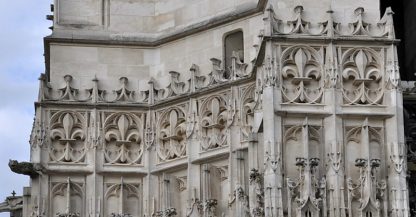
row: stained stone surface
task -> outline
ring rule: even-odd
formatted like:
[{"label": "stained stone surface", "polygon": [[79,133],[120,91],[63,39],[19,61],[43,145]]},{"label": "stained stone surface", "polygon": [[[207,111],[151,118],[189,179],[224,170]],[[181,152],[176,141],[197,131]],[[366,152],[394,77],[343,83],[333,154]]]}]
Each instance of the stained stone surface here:
[{"label": "stained stone surface", "polygon": [[[23,212],[27,216],[212,216],[365,217],[409,216],[402,108],[402,92],[397,63],[394,29],[390,10],[380,17],[378,0],[347,1],[243,0],[224,1],[202,0],[55,0],[53,34],[45,39],[46,74],[41,74],[39,94],[31,140],[31,162],[42,165],[42,173],[32,179],[24,201]],[[243,52],[224,52],[226,35],[239,31],[243,33]],[[225,58],[231,59],[230,67],[224,67]]]}]

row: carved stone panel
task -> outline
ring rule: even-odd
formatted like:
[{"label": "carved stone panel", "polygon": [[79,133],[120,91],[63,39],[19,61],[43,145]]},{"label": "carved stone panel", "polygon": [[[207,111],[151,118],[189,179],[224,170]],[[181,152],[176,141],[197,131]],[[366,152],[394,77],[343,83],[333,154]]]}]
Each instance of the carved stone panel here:
[{"label": "carved stone panel", "polygon": [[118,181],[115,179],[108,179],[104,184],[104,195],[105,193],[104,202],[104,216],[108,216],[127,217],[125,216],[133,217],[137,217],[141,216],[142,210],[142,187],[141,183],[137,181],[137,179],[133,182],[131,178],[126,181],[122,176]]},{"label": "carved stone panel", "polygon": [[383,73],[381,69],[381,58],[378,52],[369,48],[351,48],[342,52],[341,60],[342,70],[342,89],[344,97],[344,104],[353,105],[361,104],[362,105],[378,105],[383,103],[384,90]]},{"label": "carved stone panel", "polygon": [[323,75],[322,69],[323,61],[322,48],[314,48],[307,46],[292,46],[294,47],[289,47],[283,50],[280,60],[282,80],[282,90],[283,102],[288,103],[321,103],[323,91]]},{"label": "carved stone panel", "polygon": [[246,86],[242,88],[241,89],[241,98],[240,113],[242,140],[246,140],[252,132],[253,128],[254,120],[254,116],[255,110],[259,109],[259,97],[256,91],[256,87],[255,84],[251,84],[253,85]]},{"label": "carved stone panel", "polygon": [[228,165],[223,164],[226,162],[216,162],[212,164],[205,164],[201,165],[201,197],[203,209],[203,216],[228,216],[228,208],[235,200],[235,196],[232,197],[232,193],[227,182],[229,174]]},{"label": "carved stone panel", "polygon": [[[284,137],[284,147],[286,147],[284,153],[286,172],[289,175],[286,181],[287,185],[288,201],[288,216],[314,217],[318,217],[325,213],[326,181],[325,177],[321,177],[320,171],[321,151],[324,147],[321,147],[322,141],[322,127],[318,125],[317,121],[310,121],[306,117],[301,124],[289,125],[285,126]],[[322,200],[324,204],[321,203]]]},{"label": "carved stone panel", "polygon": [[77,179],[72,180],[70,177],[65,178],[55,180],[57,181],[52,181],[50,185],[50,193],[51,201],[53,201],[50,205],[50,211],[52,216],[63,217],[80,217],[84,215],[84,211],[85,195],[85,186],[84,182]]},{"label": "carved stone panel", "polygon": [[186,148],[187,144],[186,135],[186,117],[185,108],[182,106],[176,106],[171,108],[164,110],[158,112],[158,121],[156,133],[157,141],[156,150],[157,148],[157,155],[160,162],[163,162],[179,158],[186,156]]},{"label": "carved stone panel", "polygon": [[188,196],[187,185],[188,179],[187,175],[186,170],[182,170],[169,173],[163,173],[158,176],[159,184],[159,188],[158,207],[156,213],[157,216],[165,217],[174,216],[187,216],[187,202]]},{"label": "carved stone panel", "polygon": [[85,161],[85,157],[87,150],[86,143],[85,145],[86,131],[85,133],[86,126],[85,117],[81,113],[74,111],[61,111],[52,114],[50,121],[50,137],[51,141],[49,154],[51,162],[77,163],[81,163]]},{"label": "carved stone panel", "polygon": [[227,99],[227,95],[214,95],[200,100],[200,105],[199,112],[200,120],[199,124],[200,124],[201,147],[203,151],[223,147],[228,145],[228,128],[232,121],[232,112],[230,108],[230,105]]},{"label": "carved stone panel", "polygon": [[142,158],[144,150],[143,130],[144,126],[143,119],[143,114],[132,113],[124,112],[117,112],[106,116],[104,123],[104,134],[105,142],[104,155],[106,164],[142,164]]},{"label": "carved stone panel", "polygon": [[382,202],[387,200],[385,192],[387,187],[384,178],[384,173],[383,140],[383,128],[378,124],[365,119],[359,124],[358,120],[353,124],[348,124],[345,129],[346,133],[346,174],[347,178],[346,182],[347,192],[348,210],[349,216],[370,216],[377,217],[386,215],[386,208]]}]

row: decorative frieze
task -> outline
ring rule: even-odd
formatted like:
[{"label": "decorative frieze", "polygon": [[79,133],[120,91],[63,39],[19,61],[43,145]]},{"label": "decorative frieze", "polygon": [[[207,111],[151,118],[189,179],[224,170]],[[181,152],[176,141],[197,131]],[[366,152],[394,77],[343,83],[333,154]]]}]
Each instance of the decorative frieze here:
[{"label": "decorative frieze", "polygon": [[303,37],[320,37],[324,36],[329,37],[345,37],[368,38],[382,38],[393,39],[394,37],[393,18],[392,17],[393,13],[391,8],[387,8],[385,14],[377,23],[377,25],[373,25],[364,20],[365,9],[362,6],[355,9],[352,15],[353,19],[348,23],[339,23],[334,21],[334,12],[331,8],[327,12],[327,20],[321,22],[313,23],[305,19],[304,12],[304,8],[301,4],[294,7],[292,14],[294,14],[292,19],[285,17],[286,20],[280,19],[271,5],[266,11],[266,19],[269,23],[272,35],[292,36],[295,35]]},{"label": "decorative frieze", "polygon": [[[214,58],[204,51],[179,64],[180,69],[194,61],[188,72],[173,68],[174,61],[158,65],[158,52],[146,54],[143,71],[126,74],[99,73],[90,80],[82,76],[55,74],[50,78],[41,75],[39,99],[31,137],[32,162],[42,168],[32,177],[31,216],[146,217],[282,216],[295,217],[378,217],[391,215],[407,217],[406,157],[413,161],[416,155],[414,147],[406,151],[399,126],[401,122],[401,90],[408,98],[416,93],[413,83],[400,82],[392,19],[392,11],[388,9],[376,27],[367,14],[366,9],[346,10],[341,19],[332,9],[322,12],[320,19],[310,20],[310,8],[299,5],[281,14],[282,5],[274,4],[280,8],[265,7],[264,27],[259,36],[247,35],[243,26],[244,49],[251,43],[250,37],[254,37],[256,45],[254,55],[234,51],[230,57],[231,63],[225,68],[221,54]],[[253,14],[253,26],[263,18]],[[173,49],[182,40],[169,42]],[[406,127],[410,139],[413,125]],[[135,52],[143,52],[141,47],[134,47]],[[253,57],[251,62],[242,62],[248,57]],[[163,53],[165,44],[158,48]]]}]

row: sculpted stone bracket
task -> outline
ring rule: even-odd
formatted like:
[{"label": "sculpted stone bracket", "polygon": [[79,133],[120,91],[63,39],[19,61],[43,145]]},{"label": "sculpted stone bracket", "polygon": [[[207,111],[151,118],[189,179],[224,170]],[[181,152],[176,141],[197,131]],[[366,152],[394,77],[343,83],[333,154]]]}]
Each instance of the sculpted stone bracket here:
[{"label": "sculpted stone bracket", "polygon": [[366,118],[361,126],[355,127],[347,131],[348,142],[347,146],[357,144],[360,146],[363,158],[357,158],[355,161],[354,166],[359,169],[358,174],[355,175],[357,180],[354,184],[351,173],[347,176],[348,200],[347,198],[348,206],[348,213],[353,213],[353,204],[357,202],[359,211],[363,215],[369,215],[377,217],[382,216],[382,212],[386,212],[387,206],[386,208],[383,202],[387,200],[385,193],[388,184],[379,176],[377,168],[381,166],[382,161],[379,158],[381,150],[373,151],[382,144],[382,140],[381,129],[369,125],[368,117]]},{"label": "sculpted stone bracket", "polygon": [[[320,217],[320,207],[323,208],[323,212],[326,212],[326,181],[325,177],[318,181],[316,169],[319,164],[319,158],[312,158],[308,159],[304,158],[296,158],[296,165],[299,169],[299,177],[297,181],[294,181],[289,178],[287,179],[288,193],[288,199],[296,201],[296,217],[301,213],[308,213],[307,216]],[[288,216],[292,216],[292,203],[291,200],[288,204]]]},{"label": "sculpted stone bracket", "polygon": [[360,176],[357,184],[354,184],[351,178],[347,178],[348,194],[348,209],[351,214],[351,200],[356,199],[359,201],[360,205],[359,209],[364,215],[368,215],[368,213],[372,213],[369,215],[376,217],[381,216],[381,201],[385,200],[384,193],[386,189],[387,184],[384,180],[378,181],[376,175],[376,170],[380,165],[380,159],[356,159],[355,167],[359,168],[359,172]]}]

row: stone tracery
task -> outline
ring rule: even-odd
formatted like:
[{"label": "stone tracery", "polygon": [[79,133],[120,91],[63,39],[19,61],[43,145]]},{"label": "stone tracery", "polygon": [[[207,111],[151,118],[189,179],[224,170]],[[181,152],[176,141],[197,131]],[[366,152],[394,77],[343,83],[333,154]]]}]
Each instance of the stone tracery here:
[{"label": "stone tracery", "polygon": [[[146,80],[133,74],[111,77],[111,81],[94,76],[92,81],[83,81],[81,77],[64,75],[65,87],[61,89],[62,75],[59,82],[42,78],[38,109],[31,141],[37,160],[43,161],[43,152],[48,154],[45,171],[36,181],[48,177],[55,179],[50,186],[38,185],[49,190],[63,189],[68,186],[74,198],[91,201],[89,207],[75,208],[73,213],[58,205],[56,211],[63,216],[77,215],[102,216],[289,216],[307,217],[387,216],[390,211],[397,216],[406,217],[406,207],[386,201],[387,193],[394,192],[395,201],[407,201],[404,173],[406,169],[398,127],[400,109],[395,107],[400,100],[398,71],[392,32],[391,10],[379,21],[379,32],[368,22],[364,8],[358,8],[349,20],[335,20],[336,12],[328,10],[324,22],[315,23],[309,20],[309,8],[298,5],[287,16],[270,6],[265,10],[265,25],[260,34],[253,61],[245,64],[234,52],[231,68],[225,69],[219,55],[203,62],[195,59],[189,71],[171,71],[171,65],[153,67]],[[75,172],[82,174],[66,182],[60,176]],[[60,106],[71,106],[72,110],[60,110]],[[356,46],[355,40],[370,46]],[[34,211],[49,210],[41,205]],[[43,192],[36,192],[40,202]]]},{"label": "stone tracery", "polygon": [[180,158],[186,155],[186,149],[187,145],[186,140],[186,125],[185,127],[186,120],[185,113],[179,108],[175,108],[165,111],[161,116],[159,122],[157,134],[158,140],[157,152],[159,158],[161,162],[177,158]]},{"label": "stone tracery", "polygon": [[143,139],[143,124],[139,117],[135,114],[123,113],[115,113],[108,116],[104,124],[105,138],[106,143],[104,155],[105,157],[105,162],[111,164],[141,164],[141,161],[144,150]]}]

